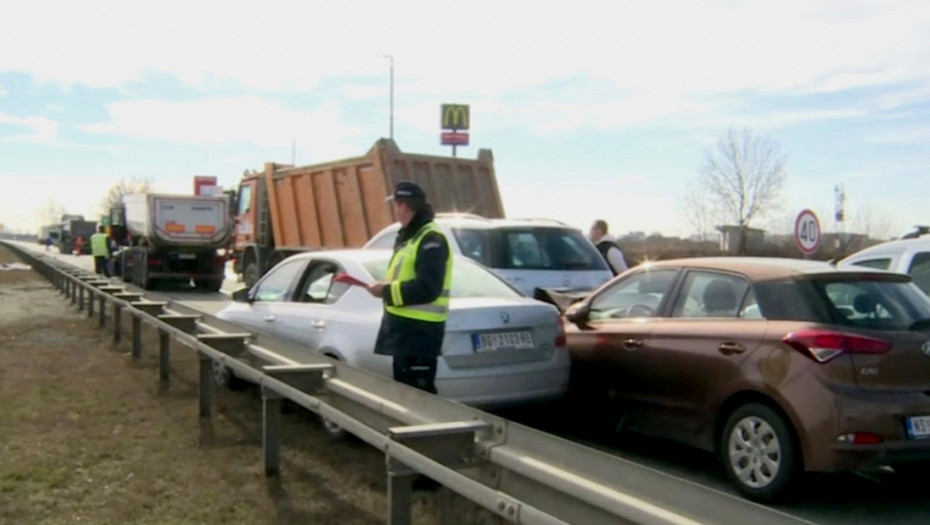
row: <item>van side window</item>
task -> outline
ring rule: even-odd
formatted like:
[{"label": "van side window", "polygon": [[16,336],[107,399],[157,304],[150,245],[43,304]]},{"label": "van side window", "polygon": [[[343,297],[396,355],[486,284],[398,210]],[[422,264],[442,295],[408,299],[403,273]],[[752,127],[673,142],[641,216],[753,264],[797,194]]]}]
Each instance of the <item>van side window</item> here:
[{"label": "van side window", "polygon": [[925,293],[930,295],[930,252],[923,252],[915,254],[907,273],[912,276],[913,282]]}]

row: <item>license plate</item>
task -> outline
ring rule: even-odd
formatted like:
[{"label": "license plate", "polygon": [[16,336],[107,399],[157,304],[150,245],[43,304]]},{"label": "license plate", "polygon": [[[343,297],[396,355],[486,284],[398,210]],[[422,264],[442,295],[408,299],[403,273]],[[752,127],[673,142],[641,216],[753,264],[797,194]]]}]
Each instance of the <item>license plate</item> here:
[{"label": "license plate", "polygon": [[525,331],[472,334],[474,348],[476,352],[491,351],[506,349],[519,349],[534,348],[534,344],[532,332],[528,330]]},{"label": "license plate", "polygon": [[196,259],[196,254],[186,253],[180,253],[178,257],[179,257],[179,259],[191,260]]},{"label": "license plate", "polygon": [[919,416],[915,417],[907,417],[907,424],[908,434],[910,438],[920,439],[921,438],[930,438],[930,416]]}]

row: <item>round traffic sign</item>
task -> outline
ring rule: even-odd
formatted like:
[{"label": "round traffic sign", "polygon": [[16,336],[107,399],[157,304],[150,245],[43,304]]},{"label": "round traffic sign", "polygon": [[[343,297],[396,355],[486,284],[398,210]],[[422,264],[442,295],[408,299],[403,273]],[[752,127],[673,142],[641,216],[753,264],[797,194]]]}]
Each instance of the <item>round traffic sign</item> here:
[{"label": "round traffic sign", "polygon": [[794,237],[797,245],[802,252],[809,255],[815,253],[819,248],[821,240],[821,233],[819,221],[815,213],[808,209],[801,211],[796,219]]}]

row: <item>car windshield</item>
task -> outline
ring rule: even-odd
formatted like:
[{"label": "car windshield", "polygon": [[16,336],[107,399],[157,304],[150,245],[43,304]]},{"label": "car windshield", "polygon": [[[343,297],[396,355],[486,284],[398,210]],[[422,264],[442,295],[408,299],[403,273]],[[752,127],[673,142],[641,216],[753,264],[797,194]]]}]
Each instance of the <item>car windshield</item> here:
[{"label": "car windshield", "polygon": [[919,322],[930,318],[930,299],[910,282],[874,277],[864,279],[860,277],[819,277],[795,281],[790,280],[758,283],[754,285],[758,302],[763,316],[768,319],[813,321],[867,329],[888,331],[907,330]]},{"label": "car windshield", "polygon": [[451,228],[462,254],[487,266],[498,269],[561,270],[599,270],[608,271],[605,261],[590,242],[579,232],[570,228],[536,227],[513,227],[484,229],[461,227]]},{"label": "car windshield", "polygon": [[[491,297],[506,298],[519,297],[523,295],[504,281],[485,268],[465,258],[455,258],[450,296],[454,298],[479,297]],[[384,259],[370,260],[362,264],[375,280],[384,281],[386,274],[389,257]]]}]

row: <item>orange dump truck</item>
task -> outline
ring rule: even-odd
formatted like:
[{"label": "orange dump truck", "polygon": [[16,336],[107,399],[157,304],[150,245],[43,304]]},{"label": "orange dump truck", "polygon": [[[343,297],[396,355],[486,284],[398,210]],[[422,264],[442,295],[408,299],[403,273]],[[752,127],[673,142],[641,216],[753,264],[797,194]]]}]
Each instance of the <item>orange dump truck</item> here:
[{"label": "orange dump truck", "polygon": [[268,163],[262,172],[246,172],[239,184],[234,218],[236,224],[234,245],[235,269],[250,287],[270,268],[288,256],[301,251],[361,247],[375,233],[396,220],[391,205],[385,199],[399,180],[412,180],[423,187],[437,212],[469,212],[489,218],[502,218],[504,214],[493,167],[493,157],[490,150],[480,149],[476,159],[471,159],[403,153],[391,139],[379,139],[364,156],[301,167]]}]

